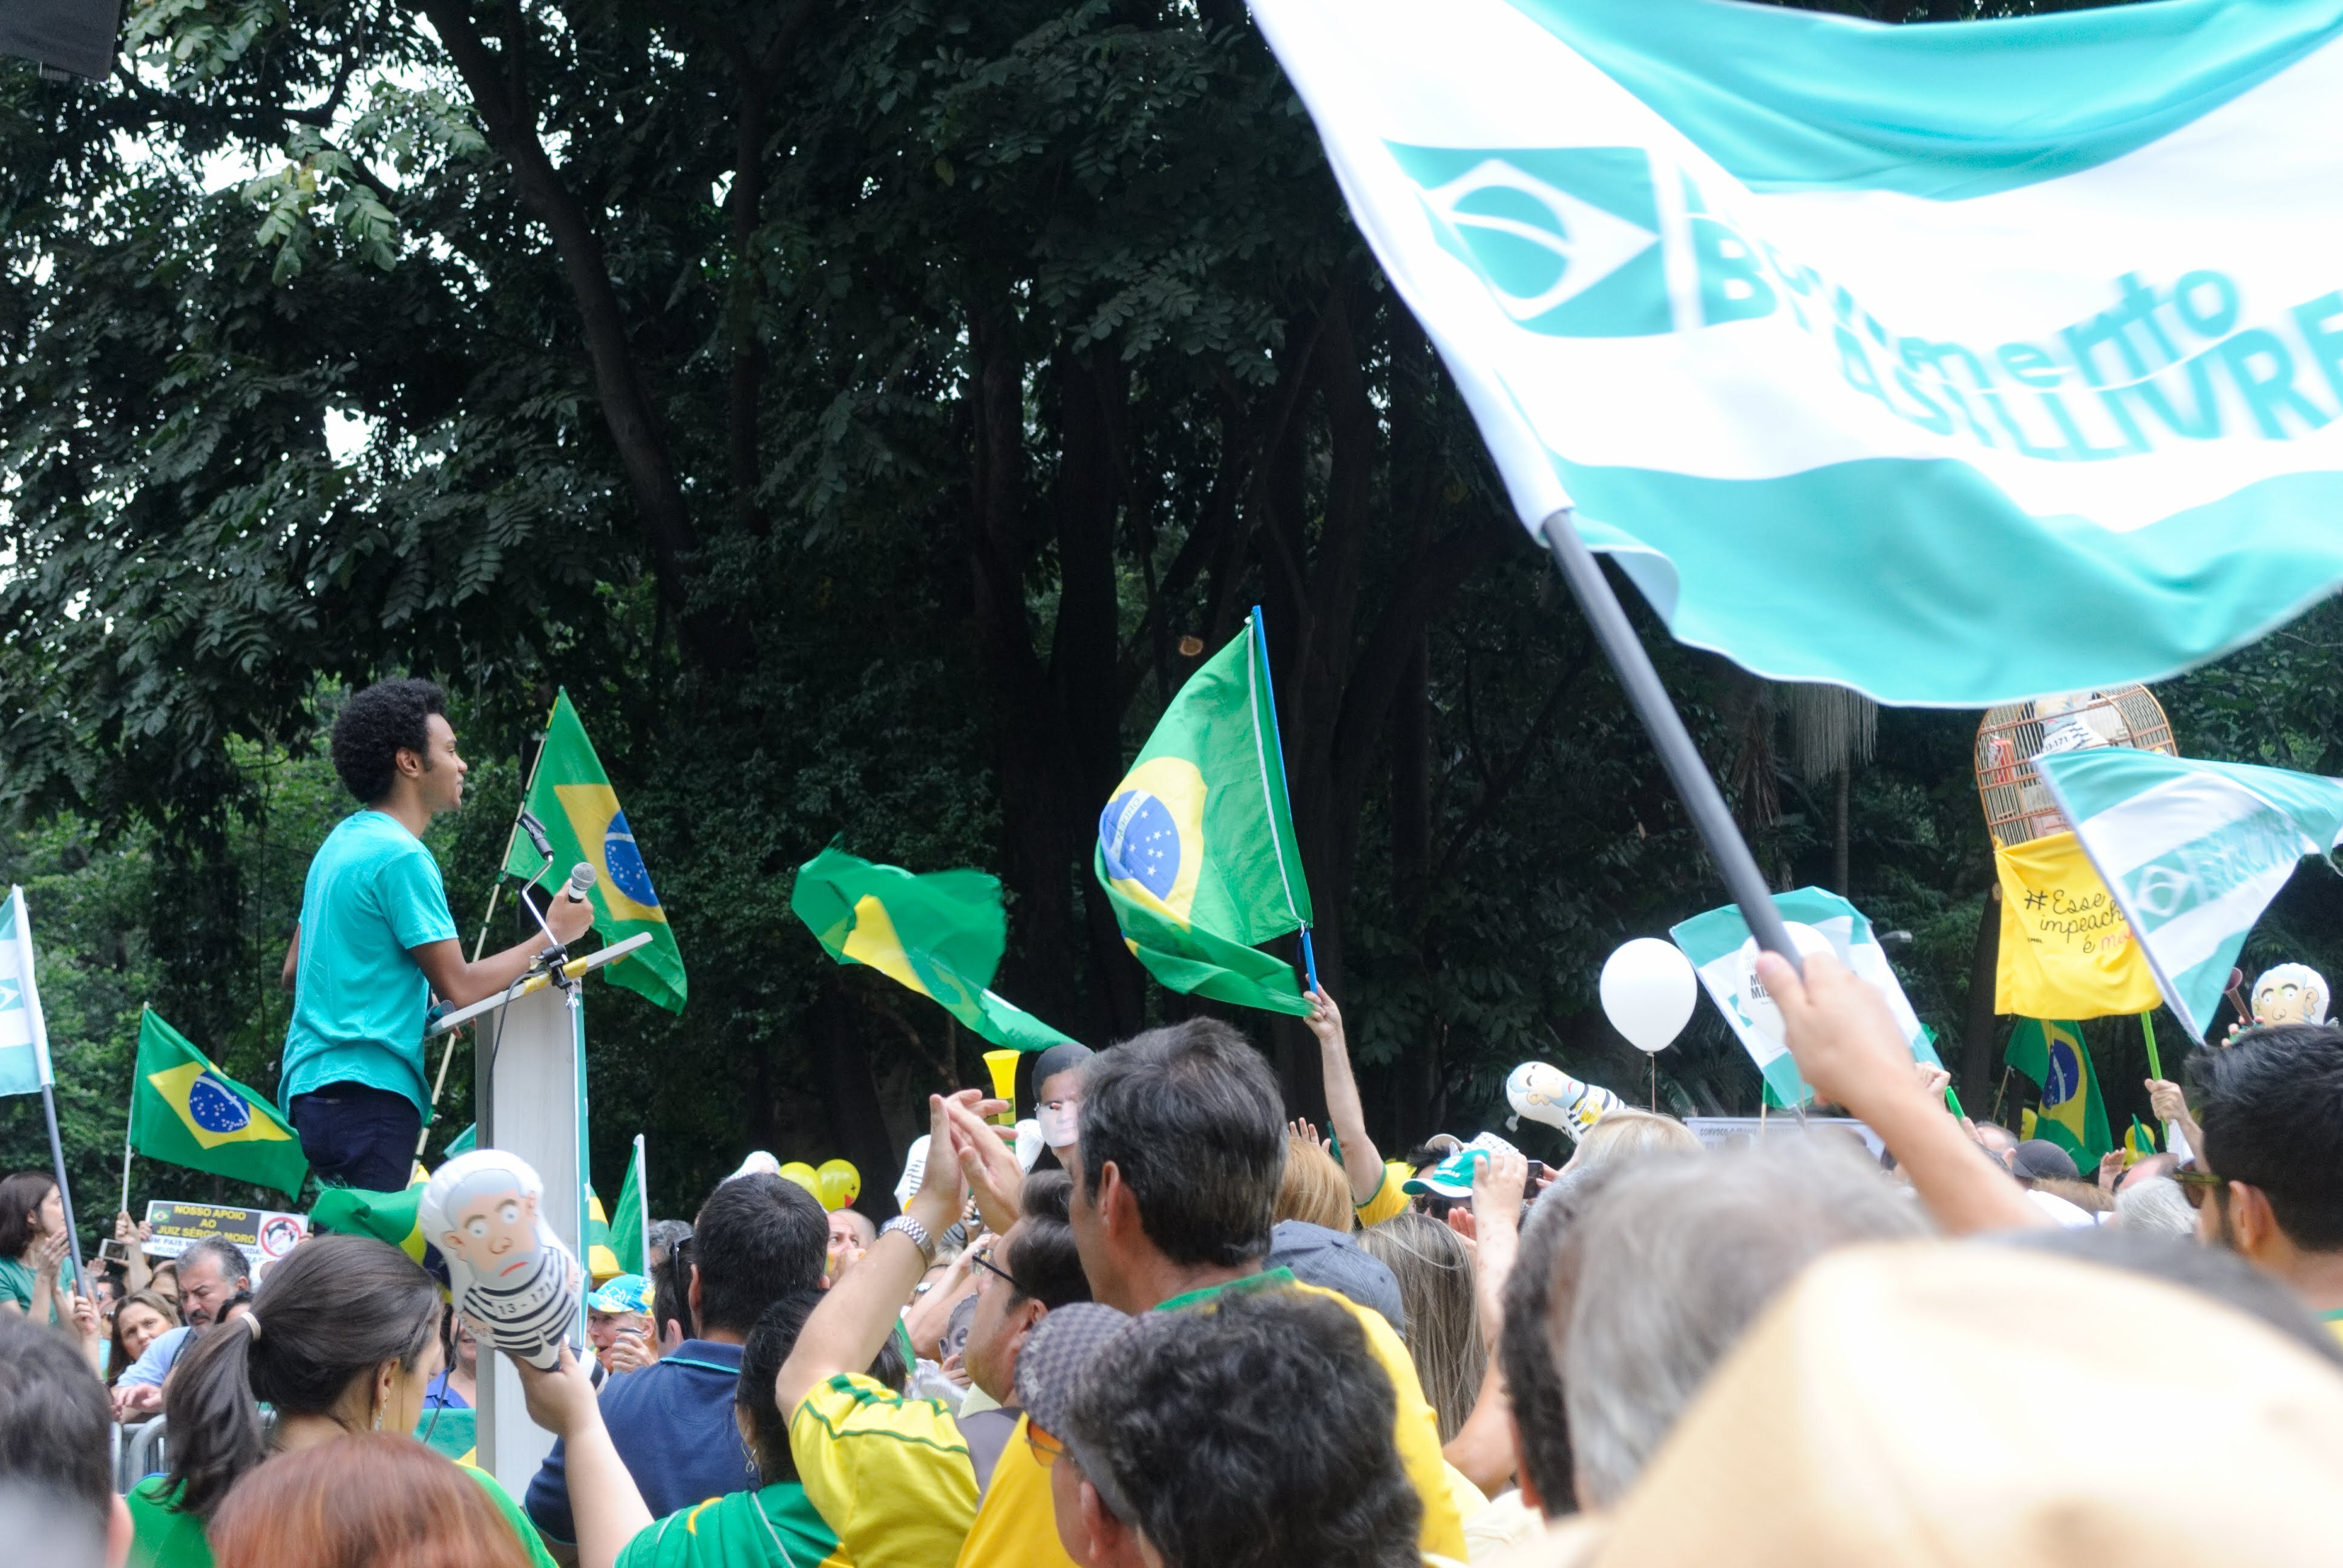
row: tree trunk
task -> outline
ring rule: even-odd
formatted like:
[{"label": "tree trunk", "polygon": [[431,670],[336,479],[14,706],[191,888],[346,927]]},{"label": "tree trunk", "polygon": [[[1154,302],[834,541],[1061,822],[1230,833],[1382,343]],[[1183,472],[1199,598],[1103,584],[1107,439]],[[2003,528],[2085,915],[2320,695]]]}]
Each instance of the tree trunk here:
[{"label": "tree trunk", "polygon": [[1993,1072],[1992,1050],[1997,1033],[1995,1003],[2000,929],[2001,890],[1997,880],[1987,889],[1973,951],[1966,1002],[1959,1088],[1963,1102],[1976,1117],[1985,1114]]}]

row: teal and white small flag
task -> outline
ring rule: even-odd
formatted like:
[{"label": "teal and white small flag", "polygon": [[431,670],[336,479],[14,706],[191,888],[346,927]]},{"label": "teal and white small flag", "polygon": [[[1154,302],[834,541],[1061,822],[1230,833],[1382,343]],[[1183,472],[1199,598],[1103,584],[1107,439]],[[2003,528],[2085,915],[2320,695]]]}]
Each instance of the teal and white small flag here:
[{"label": "teal and white small flag", "polygon": [[1252,0],[1252,14],[1311,113],[1360,230],[1455,377],[1526,526],[1570,508],[1589,547],[1613,555],[1678,638],[1773,678],[1840,683],[1894,704],[1966,707],[2167,676],[2256,638],[2336,591],[2343,566],[2343,0],[2168,0],[1951,25],[1904,26],[1718,0]]},{"label": "teal and white small flag", "polygon": [[[1707,992],[1760,1070],[1772,1102],[1787,1107],[1803,1106],[1814,1094],[1800,1078],[1785,1042],[1783,1020],[1755,975],[1757,947],[1737,906],[1727,905],[1672,927],[1670,936],[1692,963]],[[1847,900],[1821,888],[1807,888],[1776,895],[1775,902],[1795,937],[1805,928],[1849,970],[1879,990],[1917,1061],[1940,1065],[1930,1034],[1917,1020],[1866,918]]]},{"label": "teal and white small flag", "polygon": [[0,906],[0,1096],[36,1092],[53,1081],[45,1024],[35,980],[34,959],[28,917],[21,888],[11,887],[5,906]]},{"label": "teal and white small flag", "polygon": [[2119,748],[2106,748],[2038,756],[2035,764],[2143,949],[2164,1000],[2192,1038],[2201,1042],[2250,930],[2306,856],[2325,854],[2343,841],[2343,780],[2263,767],[2197,760]]}]

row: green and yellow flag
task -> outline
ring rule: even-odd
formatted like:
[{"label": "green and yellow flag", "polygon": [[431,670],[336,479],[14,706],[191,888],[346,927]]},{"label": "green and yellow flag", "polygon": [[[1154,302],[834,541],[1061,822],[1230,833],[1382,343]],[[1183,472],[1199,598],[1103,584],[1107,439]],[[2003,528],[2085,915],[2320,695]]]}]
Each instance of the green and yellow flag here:
[{"label": "green and yellow flag", "polygon": [[2006,1064],[2034,1080],[2041,1086],[2041,1102],[2032,1134],[2065,1147],[2086,1174],[2094,1171],[2099,1159],[2115,1147],[2096,1074],[2076,1022],[2019,1019],[2004,1055]]},{"label": "green and yellow flag", "polygon": [[137,1153],[187,1168],[272,1188],[297,1198],[309,1170],[297,1135],[277,1114],[266,1097],[226,1076],[194,1045],[149,1009],[142,1016],[130,1115],[129,1141]]},{"label": "green and yellow flag", "polygon": [[1101,815],[1093,867],[1128,945],[1155,978],[1169,988],[1240,1005],[1305,1016],[1310,1009],[1290,964],[1257,950],[1259,944],[1309,926],[1313,918],[1292,829],[1266,658],[1256,611],[1239,636],[1199,668],[1172,700]]},{"label": "green and yellow flag", "polygon": [[630,1156],[609,1228],[609,1245],[620,1271],[647,1276],[647,1251],[648,1206],[645,1187],[645,1139],[639,1133],[633,1141]]},{"label": "green and yellow flag", "polygon": [[402,1192],[379,1192],[350,1188],[327,1188],[322,1191],[310,1214],[313,1231],[370,1237],[391,1243],[420,1265],[426,1262],[427,1243],[419,1224],[419,1201],[427,1181],[418,1170],[415,1181]]},{"label": "green and yellow flag", "polygon": [[988,989],[1006,945],[1006,920],[999,879],[971,869],[916,875],[897,867],[875,864],[832,848],[800,867],[791,895],[791,908],[836,961],[872,966],[908,989],[933,1000],[981,1038],[997,1046],[1032,1052],[1071,1040]]},{"label": "green and yellow flag", "polygon": [[[598,877],[590,896],[595,908],[595,929],[608,943],[646,931],[653,937],[649,945],[610,967],[607,978],[673,1012],[681,1012],[688,992],[687,977],[676,940],[625,815],[564,689],[558,693],[526,796],[525,807],[544,827],[556,856],[544,887],[556,890],[578,860],[591,864]],[[542,859],[525,838],[516,837],[504,869],[525,879],[538,874]]]}]

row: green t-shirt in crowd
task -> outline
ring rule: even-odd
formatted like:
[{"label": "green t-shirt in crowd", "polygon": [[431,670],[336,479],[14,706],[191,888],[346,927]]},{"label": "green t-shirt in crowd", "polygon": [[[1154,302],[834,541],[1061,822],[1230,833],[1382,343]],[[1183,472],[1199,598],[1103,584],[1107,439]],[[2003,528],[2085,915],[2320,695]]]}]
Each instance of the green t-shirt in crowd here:
[{"label": "green t-shirt in crowd", "polygon": [[852,1563],[799,1483],[783,1481],[757,1491],[730,1493],[662,1518],[636,1535],[619,1553],[616,1568],[846,1568]]},{"label": "green t-shirt in crowd", "polygon": [[[170,1505],[177,1491],[167,1475],[156,1475],[142,1481],[126,1496],[134,1528],[129,1568],[212,1568],[213,1557],[202,1521]],[[458,1463],[457,1467],[477,1482],[527,1549],[534,1568],[557,1568],[538,1533],[512,1498],[492,1476],[472,1465]]]},{"label": "green t-shirt in crowd", "polygon": [[[36,1275],[34,1268],[15,1259],[0,1258],[0,1300],[13,1301],[20,1311],[29,1315]],[[59,1321],[55,1292],[53,1289],[48,1321],[53,1323]]]},{"label": "green t-shirt in crowd", "polygon": [[429,986],[409,949],[458,937],[433,854],[397,820],[380,810],[362,809],[344,819],[323,843],[308,868],[300,918],[295,1005],[284,1051],[279,1108],[288,1111],[293,1098],[336,1082],[355,1082],[401,1094],[427,1111],[428,1094],[423,1040]]}]

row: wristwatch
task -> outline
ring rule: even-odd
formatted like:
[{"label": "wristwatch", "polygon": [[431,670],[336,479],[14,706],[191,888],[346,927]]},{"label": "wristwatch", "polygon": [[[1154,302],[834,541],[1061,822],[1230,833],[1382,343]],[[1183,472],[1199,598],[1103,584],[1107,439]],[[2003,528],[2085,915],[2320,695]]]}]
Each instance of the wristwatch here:
[{"label": "wristwatch", "polygon": [[878,1233],[882,1236],[890,1231],[901,1233],[918,1248],[925,1264],[932,1265],[935,1260],[936,1245],[923,1224],[909,1215],[900,1215],[888,1221],[880,1226]]}]

